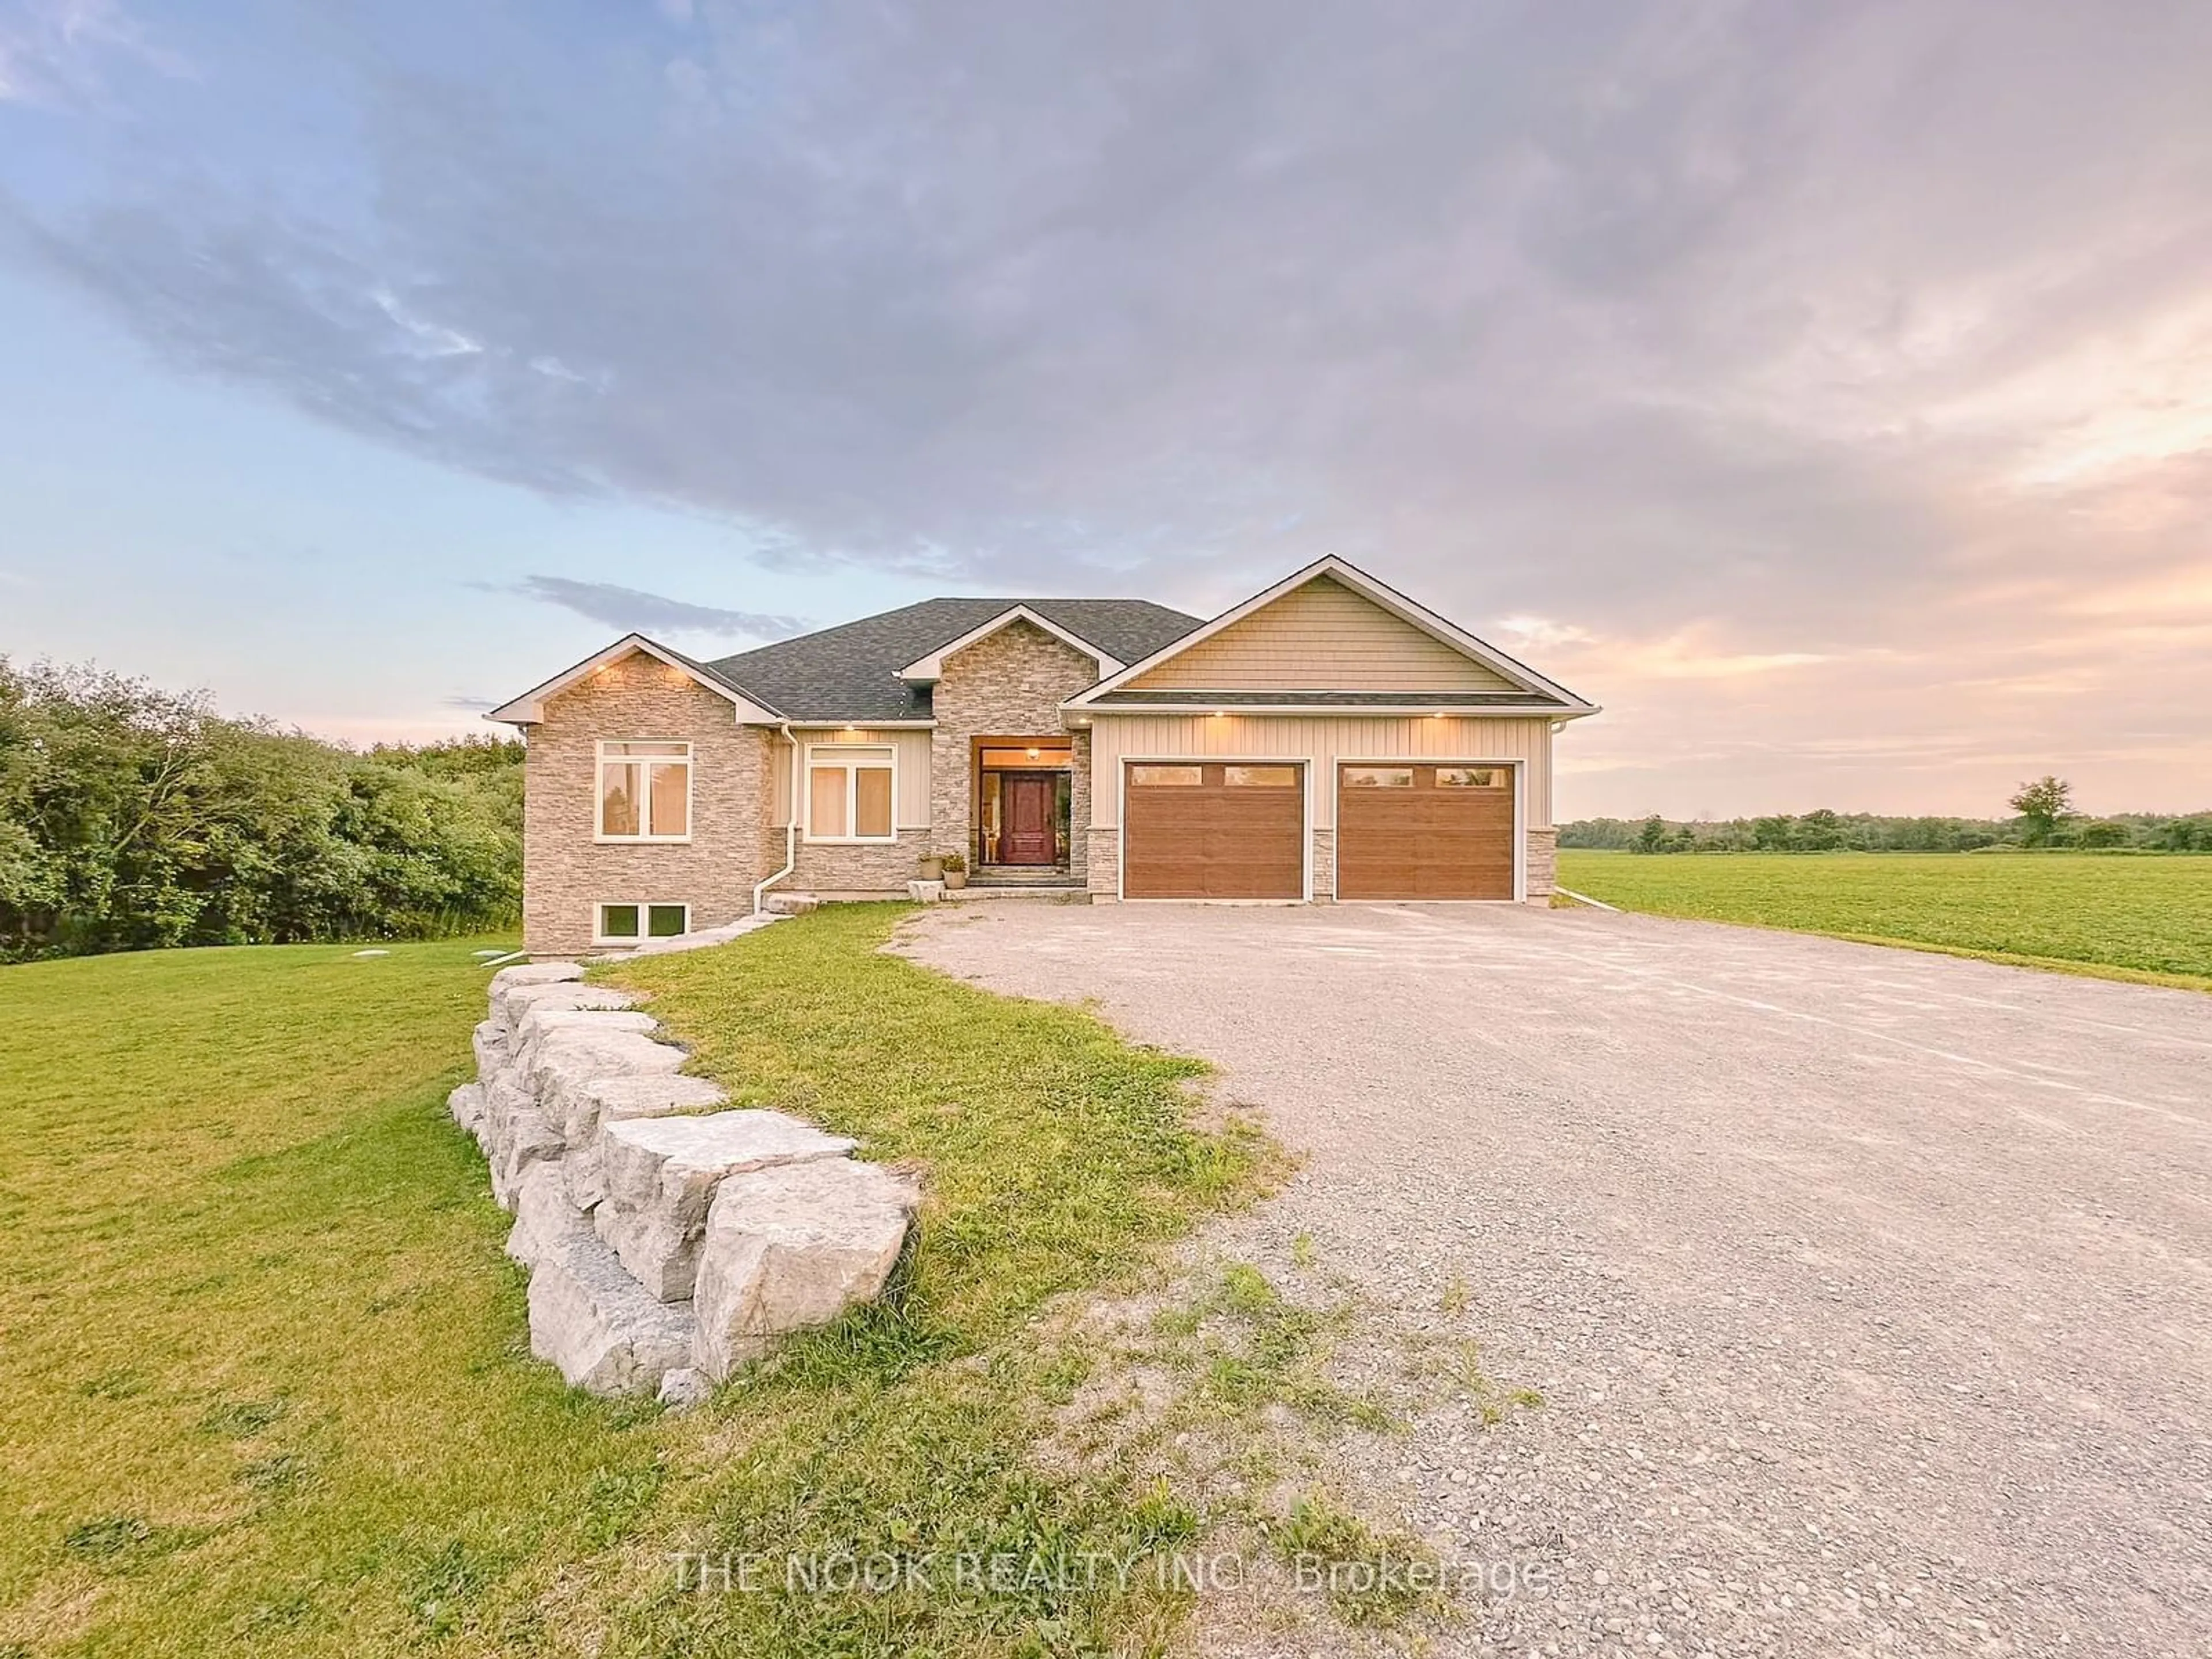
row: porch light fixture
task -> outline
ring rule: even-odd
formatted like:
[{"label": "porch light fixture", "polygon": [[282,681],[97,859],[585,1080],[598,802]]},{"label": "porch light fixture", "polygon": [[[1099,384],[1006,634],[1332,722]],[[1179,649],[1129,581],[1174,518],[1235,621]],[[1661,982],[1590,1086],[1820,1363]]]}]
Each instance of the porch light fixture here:
[{"label": "porch light fixture", "polygon": [[1039,749],[1034,746],[1027,748],[1026,754],[1028,758],[1035,759],[1039,757]]}]

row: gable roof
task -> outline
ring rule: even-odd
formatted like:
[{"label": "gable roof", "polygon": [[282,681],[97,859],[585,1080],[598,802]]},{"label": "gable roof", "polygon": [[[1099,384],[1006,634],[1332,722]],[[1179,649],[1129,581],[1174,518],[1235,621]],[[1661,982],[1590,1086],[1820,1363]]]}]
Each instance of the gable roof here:
[{"label": "gable roof", "polygon": [[1068,708],[1200,707],[1231,702],[1267,706],[1340,706],[1352,701],[1352,694],[1318,690],[1240,694],[1234,698],[1215,687],[1179,691],[1124,691],[1120,689],[1285,595],[1318,580],[1329,579],[1359,594],[1401,621],[1492,670],[1523,694],[1486,694],[1480,705],[1461,701],[1469,694],[1447,694],[1409,689],[1401,693],[1358,694],[1362,706],[1422,709],[1477,706],[1492,710],[1521,708],[1567,720],[1599,712],[1596,707],[1334,555],[1324,557],[1114,674],[1062,705]]},{"label": "gable roof", "polygon": [[609,665],[639,653],[648,654],[684,673],[700,685],[731,701],[737,721],[773,721],[781,718],[779,712],[707,665],[637,633],[631,633],[518,697],[485,714],[486,720],[518,725],[540,723],[544,702]]},{"label": "gable roof", "polygon": [[901,678],[933,684],[941,678],[945,659],[1016,622],[1026,622],[1097,660],[1098,678],[1119,672],[1125,664],[1103,649],[1032,610],[1027,603],[1015,603],[1006,611],[939,647],[900,671]]},{"label": "gable roof", "polygon": [[1147,600],[940,597],[709,662],[702,667],[794,723],[862,723],[928,720],[932,715],[931,686],[900,676],[1017,611],[1026,611],[1049,632],[1083,642],[1079,647],[1116,665],[1137,661],[1201,626],[1200,619]]}]

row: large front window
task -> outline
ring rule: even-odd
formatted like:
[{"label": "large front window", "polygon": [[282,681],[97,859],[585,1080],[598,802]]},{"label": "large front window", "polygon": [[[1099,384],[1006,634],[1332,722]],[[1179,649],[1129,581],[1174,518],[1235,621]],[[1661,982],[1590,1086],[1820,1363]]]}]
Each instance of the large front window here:
[{"label": "large front window", "polygon": [[811,749],[808,761],[807,839],[817,842],[890,841],[894,840],[894,752],[889,746],[825,745]]},{"label": "large front window", "polygon": [[683,841],[690,839],[691,747],[689,743],[668,741],[605,741],[599,744],[598,793],[598,835],[601,840]]}]

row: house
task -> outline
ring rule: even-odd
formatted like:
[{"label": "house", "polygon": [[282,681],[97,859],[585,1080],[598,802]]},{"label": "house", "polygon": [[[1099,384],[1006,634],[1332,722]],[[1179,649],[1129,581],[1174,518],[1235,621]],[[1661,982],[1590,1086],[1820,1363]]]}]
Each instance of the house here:
[{"label": "house", "polygon": [[962,854],[979,885],[1024,882],[1107,900],[1545,900],[1552,891],[1551,744],[1562,725],[1597,708],[1339,558],[1313,564],[1208,622],[1141,600],[936,599],[709,662],[632,634],[490,714],[527,734],[525,941],[535,953],[602,947],[712,927],[753,912],[774,892],[837,898],[902,896],[926,854]]}]

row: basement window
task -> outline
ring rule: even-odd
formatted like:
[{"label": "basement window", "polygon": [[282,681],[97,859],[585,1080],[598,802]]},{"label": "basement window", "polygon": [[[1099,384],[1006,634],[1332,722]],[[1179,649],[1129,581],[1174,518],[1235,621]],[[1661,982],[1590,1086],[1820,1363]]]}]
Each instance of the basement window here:
[{"label": "basement window", "polygon": [[615,902],[598,906],[595,942],[605,944],[629,944],[646,939],[677,938],[690,933],[688,905],[682,904]]}]

